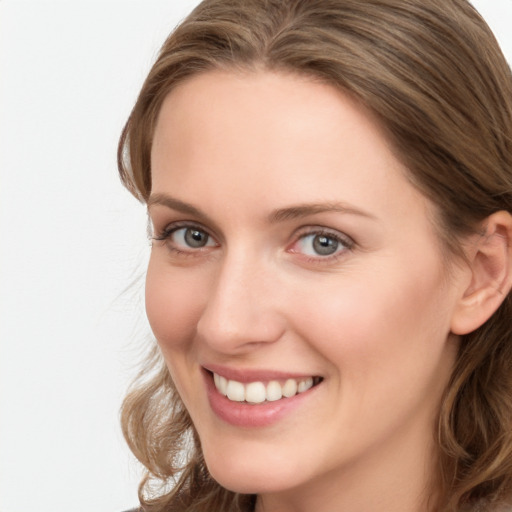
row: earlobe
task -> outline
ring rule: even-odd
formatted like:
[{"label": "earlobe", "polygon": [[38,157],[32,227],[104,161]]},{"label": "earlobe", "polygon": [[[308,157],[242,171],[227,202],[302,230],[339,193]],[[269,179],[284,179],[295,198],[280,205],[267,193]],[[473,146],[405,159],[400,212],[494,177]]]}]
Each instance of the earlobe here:
[{"label": "earlobe", "polygon": [[454,334],[465,335],[475,330],[486,322],[499,307],[512,288],[512,217],[507,211],[499,211],[487,218],[483,224],[482,234],[476,237],[468,252],[471,280],[469,286],[465,287],[452,317],[451,330]]}]

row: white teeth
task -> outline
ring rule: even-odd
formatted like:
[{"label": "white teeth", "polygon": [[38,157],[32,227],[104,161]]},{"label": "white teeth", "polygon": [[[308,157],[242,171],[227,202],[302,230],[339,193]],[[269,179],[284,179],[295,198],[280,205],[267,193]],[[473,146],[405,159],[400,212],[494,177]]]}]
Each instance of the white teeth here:
[{"label": "white teeth", "polygon": [[226,395],[230,400],[234,401],[241,402],[245,400],[245,389],[243,384],[239,382],[230,380],[227,384]]},{"label": "white teeth", "polygon": [[281,399],[283,395],[283,389],[279,383],[278,381],[272,381],[268,383],[266,390],[266,399],[269,401],[275,401]]},{"label": "white teeth", "polygon": [[217,374],[214,373],[214,379],[215,385],[218,391],[225,396],[227,395],[227,384],[228,382],[226,378]]},{"label": "white teeth", "polygon": [[232,401],[241,402],[245,401],[252,404],[259,404],[265,401],[276,401],[284,398],[288,398],[308,390],[313,386],[314,382],[313,377],[298,380],[294,379],[287,379],[283,385],[276,380],[271,381],[265,386],[264,382],[257,381],[245,384],[232,380],[228,380],[224,377],[213,372],[214,383],[218,391]]},{"label": "white teeth", "polygon": [[283,395],[283,396],[288,397],[294,396],[297,392],[298,385],[297,382],[293,379],[288,379],[285,383],[285,384],[282,391]]},{"label": "white teeth", "polygon": [[300,381],[298,385],[298,393],[304,392],[305,391],[311,388],[313,384],[313,378],[311,377],[308,378]]},{"label": "white teeth", "polygon": [[246,385],[245,390],[245,401],[252,403],[261,403],[265,401],[266,397],[266,390],[264,384],[261,382],[253,382]]}]

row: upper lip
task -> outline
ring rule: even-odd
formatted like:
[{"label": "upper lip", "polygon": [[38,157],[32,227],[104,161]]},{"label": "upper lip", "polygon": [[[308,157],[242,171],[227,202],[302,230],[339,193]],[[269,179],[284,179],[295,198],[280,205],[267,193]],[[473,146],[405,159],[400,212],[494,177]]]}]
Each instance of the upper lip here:
[{"label": "upper lip", "polygon": [[303,379],[316,376],[316,374],[299,372],[294,372],[266,369],[245,368],[231,367],[215,364],[207,364],[202,367],[207,371],[217,374],[224,377],[229,380],[233,380],[238,382],[245,383],[260,381],[265,382],[275,380],[298,379]]}]

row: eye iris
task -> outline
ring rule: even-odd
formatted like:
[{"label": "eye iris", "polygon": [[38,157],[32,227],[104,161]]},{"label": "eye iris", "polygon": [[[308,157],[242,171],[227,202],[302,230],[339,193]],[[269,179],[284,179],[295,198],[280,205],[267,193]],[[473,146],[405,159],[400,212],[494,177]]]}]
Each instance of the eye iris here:
[{"label": "eye iris", "polygon": [[330,255],[335,253],[338,248],[339,243],[337,240],[325,235],[316,235],[313,240],[313,247],[316,253],[320,255]]},{"label": "eye iris", "polygon": [[196,248],[204,247],[208,241],[208,235],[205,233],[196,229],[188,228],[185,232],[184,238],[186,243],[191,247]]}]

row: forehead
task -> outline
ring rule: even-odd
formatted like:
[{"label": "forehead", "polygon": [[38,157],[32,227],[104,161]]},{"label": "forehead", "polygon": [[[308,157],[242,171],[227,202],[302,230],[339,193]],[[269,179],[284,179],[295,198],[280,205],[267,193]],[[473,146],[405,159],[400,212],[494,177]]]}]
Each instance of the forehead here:
[{"label": "forehead", "polygon": [[[158,143],[158,134],[172,127],[173,122],[180,123],[180,130],[188,129],[193,133],[204,133],[202,128],[210,128],[206,123],[209,119],[226,128],[232,123],[240,123],[241,119],[245,127],[262,129],[261,136],[271,128],[281,128],[291,135],[302,130],[305,136],[312,135],[306,132],[312,128],[319,129],[318,120],[327,129],[339,130],[343,124],[351,130],[355,122],[361,130],[373,133],[386,145],[384,133],[380,130],[376,119],[369,110],[340,90],[313,77],[305,75],[277,72],[261,71],[232,72],[216,70],[196,75],[177,85],[165,98],[158,117],[154,142]],[[251,135],[257,135],[255,130]]]},{"label": "forehead", "polygon": [[397,159],[378,123],[364,107],[334,87],[303,76],[266,72],[236,73],[215,71],[196,76],[175,88],[165,99],[158,118],[152,150],[152,172],[153,192],[171,191],[182,195],[184,200],[210,201],[212,195],[218,196],[221,205],[229,198],[231,207],[247,205],[250,200],[257,200],[260,208],[273,208],[285,203],[312,201],[343,201],[361,207],[366,206],[375,209],[384,206],[403,212],[419,199],[423,206],[426,200],[405,180],[406,170]]}]

